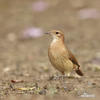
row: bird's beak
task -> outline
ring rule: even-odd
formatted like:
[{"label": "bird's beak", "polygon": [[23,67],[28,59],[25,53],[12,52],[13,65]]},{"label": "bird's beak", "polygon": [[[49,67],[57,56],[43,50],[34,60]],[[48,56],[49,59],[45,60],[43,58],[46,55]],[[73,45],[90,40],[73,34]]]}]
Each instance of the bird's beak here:
[{"label": "bird's beak", "polygon": [[50,34],[50,32],[46,32],[45,34]]}]

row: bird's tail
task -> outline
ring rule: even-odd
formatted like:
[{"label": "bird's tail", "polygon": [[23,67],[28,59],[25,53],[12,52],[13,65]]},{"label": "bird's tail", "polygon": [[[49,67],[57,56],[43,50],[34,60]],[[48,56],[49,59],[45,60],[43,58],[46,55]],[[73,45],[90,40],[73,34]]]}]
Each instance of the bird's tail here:
[{"label": "bird's tail", "polygon": [[82,72],[79,68],[74,71],[78,74],[78,75],[83,76],[83,73]]}]

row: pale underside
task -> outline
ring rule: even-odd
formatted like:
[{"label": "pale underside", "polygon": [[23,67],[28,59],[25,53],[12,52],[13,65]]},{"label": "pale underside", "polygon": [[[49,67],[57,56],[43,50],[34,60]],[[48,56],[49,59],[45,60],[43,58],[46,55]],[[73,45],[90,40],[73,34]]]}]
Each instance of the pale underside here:
[{"label": "pale underside", "polygon": [[50,56],[50,60],[53,66],[61,72],[64,73],[70,73],[71,72],[73,68],[73,63],[69,60],[64,59],[66,58],[60,57],[60,56],[56,58],[56,56],[53,60],[52,58],[54,58]]},{"label": "pale underside", "polygon": [[63,42],[59,41],[60,40],[56,41],[55,40],[51,43],[48,54],[49,56],[49,58],[53,66],[58,70],[63,73],[67,73],[66,74],[70,73],[73,69],[74,64],[72,62],[69,58],[68,53],[66,50],[67,48],[64,46]]}]

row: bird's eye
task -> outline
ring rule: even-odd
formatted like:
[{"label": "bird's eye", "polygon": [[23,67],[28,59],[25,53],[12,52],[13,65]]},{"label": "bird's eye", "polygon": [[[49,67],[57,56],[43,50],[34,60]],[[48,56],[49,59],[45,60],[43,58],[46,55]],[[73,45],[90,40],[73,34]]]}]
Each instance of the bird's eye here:
[{"label": "bird's eye", "polygon": [[56,34],[59,34],[59,32],[56,32]]}]

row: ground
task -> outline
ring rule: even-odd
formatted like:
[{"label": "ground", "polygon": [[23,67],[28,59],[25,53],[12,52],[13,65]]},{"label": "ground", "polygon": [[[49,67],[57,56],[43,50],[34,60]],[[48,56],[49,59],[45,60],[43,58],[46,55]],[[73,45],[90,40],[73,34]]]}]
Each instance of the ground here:
[{"label": "ground", "polygon": [[[37,2],[37,0],[0,0],[0,72],[1,70],[0,77],[0,98],[4,100],[18,100],[16,99],[23,100],[42,100],[46,99],[53,100],[64,100],[70,98],[75,100],[76,99],[88,98],[89,99],[93,98],[94,99],[99,99],[100,87],[100,32],[100,17],[90,18],[80,18],[79,14],[78,14],[81,9],[94,8],[100,11],[100,1],[96,0],[82,0],[45,0],[43,1],[49,4],[47,9],[43,11],[35,11],[31,9],[32,3]],[[48,47],[51,41],[51,37],[43,34],[41,37],[34,38],[34,37],[30,38],[26,38],[22,35],[24,30],[31,27],[37,27],[42,29],[44,33],[48,31],[53,29],[57,29],[62,30],[65,34],[65,43],[70,49],[74,54],[78,60],[81,66],[84,76],[80,78],[74,78],[60,77],[61,73],[54,69],[50,63],[48,57]]]}]

